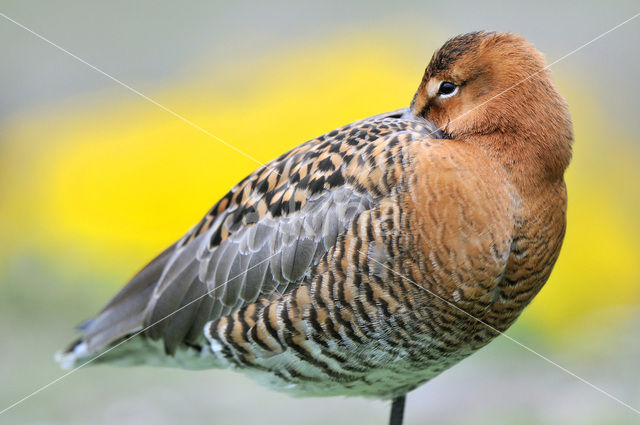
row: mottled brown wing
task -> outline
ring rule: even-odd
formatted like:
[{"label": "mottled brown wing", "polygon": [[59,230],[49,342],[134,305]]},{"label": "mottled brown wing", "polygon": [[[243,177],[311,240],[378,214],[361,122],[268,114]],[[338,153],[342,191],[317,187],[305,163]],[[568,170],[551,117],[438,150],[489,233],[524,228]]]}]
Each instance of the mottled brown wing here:
[{"label": "mottled brown wing", "polygon": [[408,117],[406,109],[372,117],[333,131],[303,144],[262,167],[242,181],[217,203],[198,225],[133,278],[96,318],[83,327],[83,352],[91,353],[123,336],[144,328],[145,334],[153,339],[163,338],[167,353],[173,353],[180,344],[199,344],[203,338],[202,329],[206,322],[224,316],[261,297],[279,297],[303,278],[311,266],[315,265],[361,212],[370,208],[381,195],[375,186],[366,186],[360,182],[376,164],[366,144],[382,138],[392,139],[405,130],[443,137],[429,122]]}]

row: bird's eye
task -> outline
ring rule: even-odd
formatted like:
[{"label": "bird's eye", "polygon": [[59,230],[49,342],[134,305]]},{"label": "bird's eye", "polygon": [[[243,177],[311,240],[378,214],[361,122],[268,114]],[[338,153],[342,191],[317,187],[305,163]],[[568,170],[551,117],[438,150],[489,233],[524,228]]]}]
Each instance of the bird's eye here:
[{"label": "bird's eye", "polygon": [[442,98],[446,98],[450,97],[454,95],[458,92],[458,87],[456,84],[449,82],[445,81],[440,84],[438,91],[438,96]]}]

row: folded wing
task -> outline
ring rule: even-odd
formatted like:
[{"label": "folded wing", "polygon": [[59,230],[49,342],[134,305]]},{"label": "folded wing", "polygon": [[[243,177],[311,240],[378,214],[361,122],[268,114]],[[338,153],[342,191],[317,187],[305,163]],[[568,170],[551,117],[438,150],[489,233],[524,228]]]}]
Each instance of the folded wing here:
[{"label": "folded wing", "polygon": [[203,329],[206,322],[224,316],[261,297],[280,297],[299,282],[334,244],[338,236],[344,233],[359,214],[371,208],[381,194],[362,185],[352,175],[355,167],[369,168],[367,143],[383,138],[391,138],[404,129],[421,132],[437,137],[442,135],[428,122],[408,119],[405,109],[354,123],[303,144],[262,167],[242,181],[217,203],[198,225],[139,272],[105,307],[98,316],[80,327],[84,335],[66,350],[77,358],[93,354],[127,336],[139,332],[146,338],[163,341],[166,354],[173,354],[180,345],[197,346],[204,340]]}]

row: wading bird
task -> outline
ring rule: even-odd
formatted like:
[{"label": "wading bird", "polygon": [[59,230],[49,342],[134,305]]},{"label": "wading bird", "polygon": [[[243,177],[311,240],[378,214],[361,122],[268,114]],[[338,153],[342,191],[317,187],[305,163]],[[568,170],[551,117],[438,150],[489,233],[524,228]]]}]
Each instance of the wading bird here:
[{"label": "wading bird", "polygon": [[147,364],[194,368],[233,368],[247,373],[270,387],[301,396],[365,396],[392,400],[391,424],[401,424],[406,394],[487,344],[514,321],[545,283],[557,258],[565,231],[566,190],[563,176],[571,158],[572,127],[567,104],[554,87],[542,55],[519,35],[476,31],[449,39],[433,56],[409,108],[364,119],[304,143],[255,171],[230,190],[190,232],[148,264],[91,320],[81,326],[82,336],[57,357],[65,368],[90,360],[119,364]]}]

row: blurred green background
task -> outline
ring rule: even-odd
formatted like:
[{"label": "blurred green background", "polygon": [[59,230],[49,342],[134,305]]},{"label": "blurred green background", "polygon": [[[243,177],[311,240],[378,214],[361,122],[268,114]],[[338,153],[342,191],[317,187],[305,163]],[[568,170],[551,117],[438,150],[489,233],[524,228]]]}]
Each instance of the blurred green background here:
[{"label": "blurred green background", "polygon": [[[0,17],[0,410],[62,375],[52,356],[74,337],[73,326],[94,314],[139,267],[184,233],[214,202],[257,164]],[[204,2],[89,2],[0,1],[1,11],[263,162],[304,141],[353,120],[408,105],[432,52],[448,37],[473,30],[484,29],[519,32],[533,42],[552,62],[640,11],[636,2],[550,2],[506,5],[496,0],[453,2]],[[640,17],[553,66],[556,83],[569,102],[575,128],[574,158],[567,175],[569,195],[569,227],[563,250],[549,283],[508,334],[633,406],[640,409],[640,120],[640,57]],[[0,423],[33,424],[298,424],[386,424],[389,404],[363,399],[293,399],[263,388],[241,375],[226,371],[193,372],[146,368],[126,369],[101,366],[82,368],[0,416]],[[409,396],[405,424],[640,424],[640,416],[502,337]]]}]

